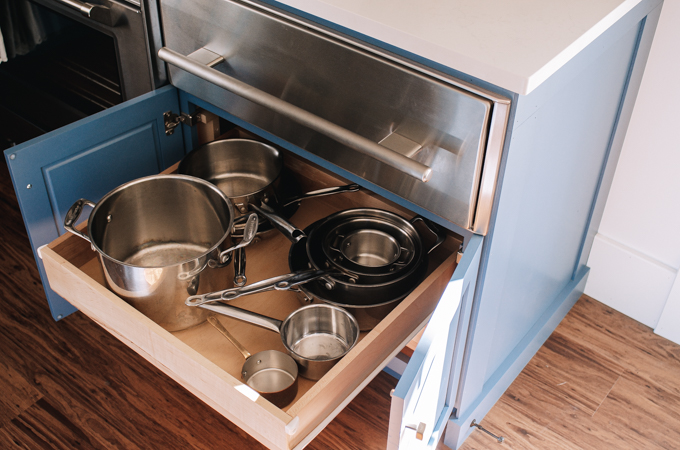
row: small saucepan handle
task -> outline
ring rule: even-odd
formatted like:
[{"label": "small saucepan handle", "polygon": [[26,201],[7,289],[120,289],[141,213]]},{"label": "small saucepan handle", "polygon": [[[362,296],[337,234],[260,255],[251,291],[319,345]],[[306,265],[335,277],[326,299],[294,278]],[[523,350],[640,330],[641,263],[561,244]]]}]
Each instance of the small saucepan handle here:
[{"label": "small saucepan handle", "polygon": [[275,332],[280,333],[280,329],[283,322],[279,320],[229,305],[221,304],[207,304],[199,306],[202,308],[229,317],[253,324]]}]

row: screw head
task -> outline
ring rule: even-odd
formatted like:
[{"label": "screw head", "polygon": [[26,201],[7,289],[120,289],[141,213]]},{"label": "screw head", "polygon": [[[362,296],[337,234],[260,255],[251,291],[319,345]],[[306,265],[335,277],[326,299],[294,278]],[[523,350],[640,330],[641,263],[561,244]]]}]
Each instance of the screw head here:
[{"label": "screw head", "polygon": [[27,189],[31,189],[32,188],[32,184],[28,184],[27,187]]},{"label": "screw head", "polygon": [[16,154],[12,154],[9,156],[10,160],[14,160],[16,158]]}]

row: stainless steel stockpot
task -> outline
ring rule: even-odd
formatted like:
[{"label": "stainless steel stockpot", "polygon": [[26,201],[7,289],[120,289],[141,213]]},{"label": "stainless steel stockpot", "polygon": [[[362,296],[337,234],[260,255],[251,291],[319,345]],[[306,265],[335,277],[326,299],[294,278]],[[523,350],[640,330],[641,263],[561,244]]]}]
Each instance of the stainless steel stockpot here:
[{"label": "stainless steel stockpot", "polygon": [[[64,225],[65,229],[89,241],[93,249],[98,252],[105,276],[110,289],[144,314],[168,330],[175,331],[193,326],[206,320],[208,313],[200,309],[187,307],[184,303],[187,296],[232,286],[233,270],[231,263],[230,233],[233,227],[234,213],[231,201],[214,185],[198,178],[181,175],[155,175],[134,180],[122,185],[105,195],[97,204],[85,199],[78,200],[67,213]],[[88,236],[74,227],[86,204],[92,207],[87,228]],[[238,246],[248,244],[245,238]]]}]

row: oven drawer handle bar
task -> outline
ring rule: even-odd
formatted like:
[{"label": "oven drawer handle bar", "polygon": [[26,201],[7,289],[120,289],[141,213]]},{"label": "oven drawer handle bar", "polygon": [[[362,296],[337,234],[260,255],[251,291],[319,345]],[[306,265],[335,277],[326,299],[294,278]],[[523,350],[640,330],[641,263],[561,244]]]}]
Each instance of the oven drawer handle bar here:
[{"label": "oven drawer handle bar", "polygon": [[55,0],[59,3],[81,12],[82,15],[95,21],[112,27],[115,26],[111,9],[108,7],[100,5],[95,5],[77,0]]},{"label": "oven drawer handle bar", "polygon": [[[218,71],[210,67],[226,60],[219,55],[204,48],[193,53],[188,57],[162,46],[158,53],[160,59],[218,86],[255,103],[266,107],[303,125],[354,149],[366,154],[406,174],[425,182],[430,180],[432,173],[432,168],[393,151],[342,127],[283,100]],[[210,61],[207,65],[194,59],[196,55],[203,61]]]}]

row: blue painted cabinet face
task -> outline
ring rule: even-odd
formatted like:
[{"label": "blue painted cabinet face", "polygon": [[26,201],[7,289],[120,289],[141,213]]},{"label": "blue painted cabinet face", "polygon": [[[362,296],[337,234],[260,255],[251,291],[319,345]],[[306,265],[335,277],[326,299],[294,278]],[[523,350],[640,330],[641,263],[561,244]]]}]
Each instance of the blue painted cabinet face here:
[{"label": "blue painted cabinet face", "polygon": [[5,151],[6,159],[53,317],[58,320],[76,309],[50,289],[39,255],[38,248],[52,241],[65,232],[63,225],[65,213],[77,199],[84,198],[96,202],[111,190],[129,180],[158,173],[181,159],[185,152],[181,131],[169,136],[165,135],[162,113],[171,110],[178,113],[178,91],[170,86],[134,99]]},{"label": "blue painted cabinet face", "polygon": [[389,433],[387,448],[407,450],[436,448],[457,402],[466,337],[481,255],[483,237],[474,235],[469,241],[464,253],[425,330],[392,396],[392,402]]}]

